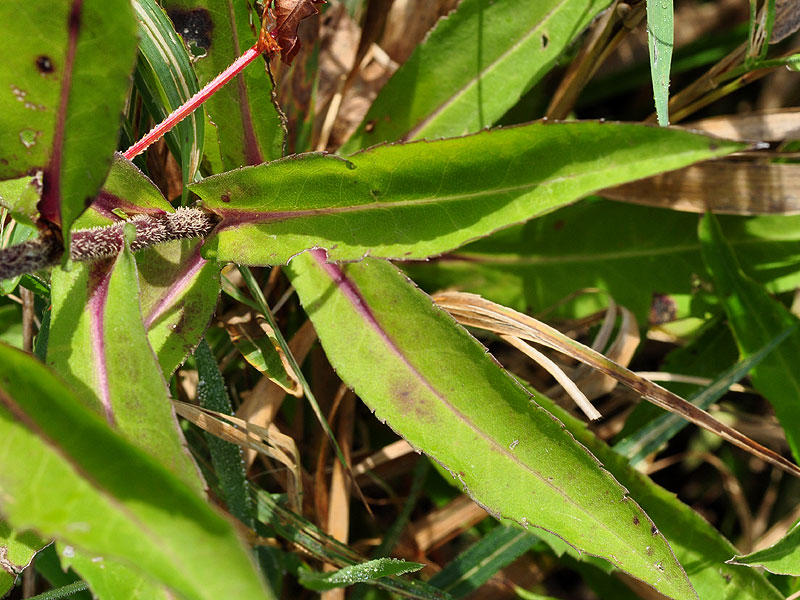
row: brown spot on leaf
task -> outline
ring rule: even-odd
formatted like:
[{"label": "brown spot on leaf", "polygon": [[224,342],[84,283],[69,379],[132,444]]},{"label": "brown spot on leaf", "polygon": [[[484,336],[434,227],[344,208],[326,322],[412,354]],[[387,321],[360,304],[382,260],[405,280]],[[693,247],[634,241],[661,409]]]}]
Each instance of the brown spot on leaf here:
[{"label": "brown spot on leaf", "polygon": [[633,524],[637,526],[641,523],[640,522],[638,516],[634,515],[633,520]]},{"label": "brown spot on leaf", "polygon": [[370,121],[365,125],[365,131],[366,133],[370,133],[374,130],[376,125],[376,121],[374,119]]},{"label": "brown spot on leaf", "polygon": [[229,203],[231,200],[230,195],[227,193],[221,195],[221,201],[225,203]]},{"label": "brown spot on leaf", "polygon": [[172,21],[176,32],[182,36],[185,42],[190,48],[193,46],[207,50],[211,47],[214,24],[207,9],[200,8],[189,10],[174,9],[168,11],[168,15]]},{"label": "brown spot on leaf", "polygon": [[658,534],[658,530],[656,526],[653,523],[651,526],[651,534],[654,535],[654,536]]},{"label": "brown spot on leaf", "polygon": [[51,73],[54,71],[54,66],[52,61],[49,56],[44,55],[40,55],[35,62],[37,68],[43,76]]}]

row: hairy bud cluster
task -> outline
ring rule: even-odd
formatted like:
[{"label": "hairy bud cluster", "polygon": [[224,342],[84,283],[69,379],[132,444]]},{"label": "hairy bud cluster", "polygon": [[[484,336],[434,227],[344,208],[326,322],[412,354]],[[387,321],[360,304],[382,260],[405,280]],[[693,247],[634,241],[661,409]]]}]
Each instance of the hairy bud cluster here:
[{"label": "hairy bud cluster", "polygon": [[[70,258],[74,261],[87,261],[111,257],[119,253],[124,247],[126,224],[132,224],[135,228],[136,235],[130,244],[131,250],[136,251],[161,243],[174,240],[204,237],[210,233],[216,223],[213,216],[199,209],[182,207],[173,212],[156,215],[137,215],[128,220],[108,226],[76,230],[71,233]],[[63,253],[61,246],[51,233],[43,233],[39,239],[26,242],[0,250],[0,280],[39,270],[56,264]]]}]

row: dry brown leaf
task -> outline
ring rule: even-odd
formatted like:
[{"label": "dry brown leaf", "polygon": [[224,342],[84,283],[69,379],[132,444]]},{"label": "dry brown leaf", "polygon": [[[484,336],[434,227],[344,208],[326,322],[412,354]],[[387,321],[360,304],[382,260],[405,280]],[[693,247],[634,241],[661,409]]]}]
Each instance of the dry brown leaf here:
[{"label": "dry brown leaf", "polygon": [[748,160],[722,160],[697,164],[686,168],[603,190],[599,194],[609,199],[688,212],[704,213],[708,210],[720,214],[752,215],[775,214],[800,214],[800,166],[791,164],[766,164],[760,161]]},{"label": "dry brown leaf", "polygon": [[779,142],[800,139],[800,108],[783,108],[778,109],[759,111],[752,111],[744,114],[720,116],[687,123],[685,128],[703,131],[723,138],[741,141],[752,141]]},{"label": "dry brown leaf", "polygon": [[275,26],[270,29],[270,34],[280,47],[281,51],[281,59],[286,65],[290,64],[299,51],[301,46],[298,38],[298,28],[302,20],[319,13],[317,5],[325,3],[325,0],[275,0],[274,14]]},{"label": "dry brown leaf", "polygon": [[467,496],[463,495],[457,497],[446,505],[430,512],[408,526],[407,530],[413,538],[418,549],[423,555],[445,543],[489,516],[486,511]]},{"label": "dry brown leaf", "polygon": [[800,468],[785,458],[719,421],[704,411],[671,392],[645,379],[590,348],[568,337],[549,326],[533,318],[498,304],[488,301],[477,295],[453,292],[447,292],[434,295],[434,301],[450,313],[462,324],[480,328],[500,334],[512,335],[550,347],[617,379],[621,383],[634,390],[648,401],[701,427],[764,461],[800,478]]}]

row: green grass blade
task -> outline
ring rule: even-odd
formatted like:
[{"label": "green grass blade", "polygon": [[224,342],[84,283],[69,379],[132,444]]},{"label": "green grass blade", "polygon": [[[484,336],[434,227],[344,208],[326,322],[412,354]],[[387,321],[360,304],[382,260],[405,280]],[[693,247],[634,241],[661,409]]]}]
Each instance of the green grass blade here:
[{"label": "green grass blade", "polygon": [[322,573],[303,569],[299,571],[299,583],[308,589],[322,591],[344,587],[360,583],[371,583],[384,577],[393,576],[416,572],[423,568],[424,564],[409,562],[391,558],[381,558],[342,568],[332,573]]},{"label": "green grass blade", "polygon": [[448,564],[438,573],[432,577],[429,583],[448,592],[455,598],[461,598],[477,589],[498,571],[518,558],[539,541],[535,536],[516,527],[499,525]]},{"label": "green grass blade", "polygon": [[648,43],[650,58],[651,76],[658,124],[666,127],[669,123],[669,116],[668,109],[670,72],[674,42],[673,7],[673,0],[647,0],[647,21]]},{"label": "green grass blade", "polygon": [[[255,524],[254,513],[240,447],[208,433],[205,433],[212,461],[224,499],[230,513],[252,529]],[[232,404],[216,361],[205,337],[200,343],[194,353],[197,366],[199,381],[197,391],[197,399],[200,406],[228,415],[233,415]]]},{"label": "green grass blade", "polygon": [[[684,418],[672,413],[662,415],[637,432],[628,436],[614,445],[614,450],[628,457],[633,465],[635,465],[657,450],[689,424]],[[743,378],[777,347],[785,339],[794,332],[796,326],[785,330],[761,348],[722,373],[709,385],[699,392],[688,397],[687,401],[704,410],[724,395],[730,386]]]},{"label": "green grass blade", "polygon": [[[748,277],[741,269],[733,251],[727,243],[717,220],[713,215],[708,214],[700,221],[699,236],[702,243],[703,256],[714,283],[714,289],[724,308],[741,354],[744,358],[752,354],[788,328],[795,328],[799,320],[786,307],[775,301],[763,287]],[[800,330],[794,329],[790,336],[752,370],[752,381],[754,386],[772,405],[785,433],[788,442],[796,461],[800,461],[800,371],[796,368],[797,358],[800,354]]]},{"label": "green grass blade", "polygon": [[[155,121],[160,122],[198,91],[199,85],[186,48],[176,33],[164,11],[154,0],[133,0],[132,5],[139,24],[139,45],[140,55],[135,74],[135,81],[145,104]],[[166,141],[181,167],[184,185],[193,181],[203,154],[205,129],[203,108],[187,117],[166,134]],[[184,187],[184,202],[187,193]]]}]

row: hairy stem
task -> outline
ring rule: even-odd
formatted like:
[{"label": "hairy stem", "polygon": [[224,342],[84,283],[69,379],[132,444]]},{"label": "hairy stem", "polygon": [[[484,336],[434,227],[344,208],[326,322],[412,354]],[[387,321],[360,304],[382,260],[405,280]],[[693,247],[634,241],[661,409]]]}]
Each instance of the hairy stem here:
[{"label": "hairy stem", "polygon": [[[129,245],[133,252],[164,242],[181,239],[201,238],[207,236],[216,224],[216,218],[211,214],[196,208],[178,208],[175,212],[158,215],[138,215],[127,221],[122,221],[109,226],[72,231],[70,260],[80,262],[115,256],[123,249],[125,242],[125,227],[128,223],[134,226],[136,235]],[[35,271],[57,264],[63,255],[63,249],[53,234],[45,233],[40,238],[0,250],[0,280]]]}]

